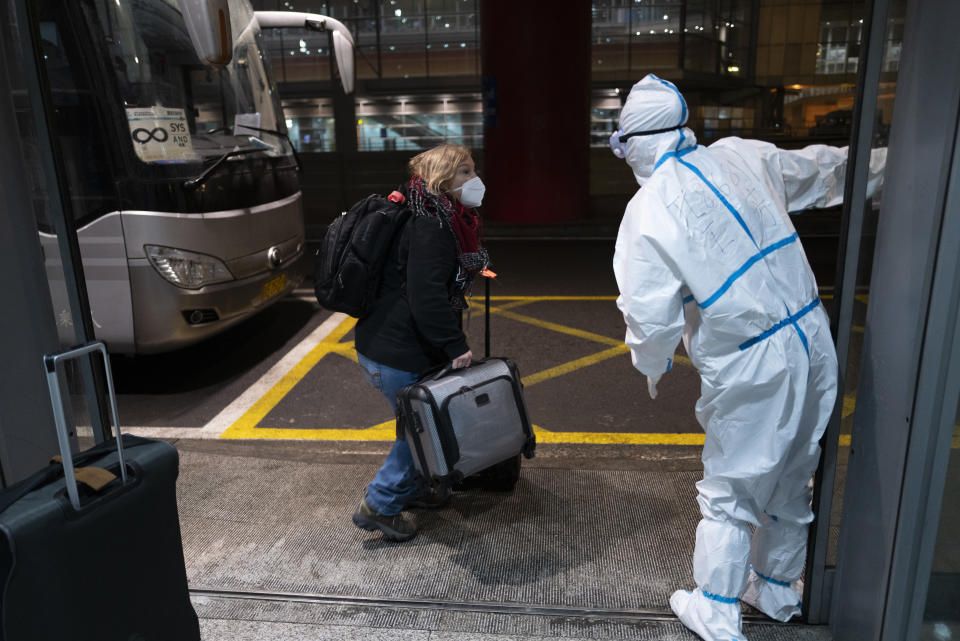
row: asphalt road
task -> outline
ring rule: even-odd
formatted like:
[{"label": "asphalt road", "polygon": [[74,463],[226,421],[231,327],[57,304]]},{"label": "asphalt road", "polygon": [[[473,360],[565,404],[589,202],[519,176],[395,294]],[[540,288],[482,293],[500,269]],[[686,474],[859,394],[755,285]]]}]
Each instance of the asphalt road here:
[{"label": "asphalt road", "polygon": [[[624,322],[614,303],[617,292],[612,270],[613,240],[493,240],[488,243],[498,277],[491,285],[490,355],[510,357],[523,376],[529,415],[544,442],[603,443],[696,444],[702,433],[692,411],[699,392],[699,378],[679,347],[677,366],[661,381],[657,400],[648,398],[644,377],[634,370],[623,342]],[[354,360],[352,320],[319,308],[309,289],[302,289],[251,319],[202,344],[163,355],[112,358],[121,422],[127,429],[149,428],[152,436],[249,438],[390,440],[392,412],[385,400],[367,384]],[[477,283],[464,323],[473,352],[479,357],[486,351],[483,283]],[[691,435],[677,439],[664,435]]]}]

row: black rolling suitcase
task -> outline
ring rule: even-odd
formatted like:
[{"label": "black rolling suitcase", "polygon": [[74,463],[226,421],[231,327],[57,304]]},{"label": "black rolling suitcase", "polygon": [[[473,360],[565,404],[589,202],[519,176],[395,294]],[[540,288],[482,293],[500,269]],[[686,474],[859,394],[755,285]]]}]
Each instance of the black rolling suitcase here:
[{"label": "black rolling suitcase", "polygon": [[178,469],[178,453],[169,443],[124,435],[72,456],[56,371],[56,362],[99,350],[105,359],[114,423],[120,432],[106,352],[100,342],[81,347],[46,359],[62,460],[0,493],[0,641],[200,641],[199,623],[189,598],[175,492]]},{"label": "black rolling suitcase", "polygon": [[479,472],[484,472],[499,464],[512,467],[515,460],[517,475],[519,471],[519,454],[532,458],[535,448],[535,439],[524,403],[520,377],[514,364],[510,360],[499,358],[485,358],[463,369],[450,369],[448,365],[437,373],[426,375],[413,385],[402,388],[398,394],[397,427],[410,446],[417,469],[425,480],[435,484],[454,485]]}]

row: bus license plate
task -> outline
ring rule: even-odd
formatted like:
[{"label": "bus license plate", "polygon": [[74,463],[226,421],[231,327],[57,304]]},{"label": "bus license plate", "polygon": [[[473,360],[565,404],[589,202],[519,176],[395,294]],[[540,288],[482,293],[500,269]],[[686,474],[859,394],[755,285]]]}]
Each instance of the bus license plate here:
[{"label": "bus license plate", "polygon": [[286,274],[282,274],[265,283],[262,290],[262,298],[265,300],[269,299],[281,293],[285,289],[286,283]]}]

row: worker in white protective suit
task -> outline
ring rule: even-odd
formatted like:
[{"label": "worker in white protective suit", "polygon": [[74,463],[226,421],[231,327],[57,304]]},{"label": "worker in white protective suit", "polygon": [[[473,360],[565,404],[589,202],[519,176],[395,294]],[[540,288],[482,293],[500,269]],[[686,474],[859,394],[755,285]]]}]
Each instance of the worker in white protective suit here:
[{"label": "worker in white protective suit", "polygon": [[[817,144],[798,151],[784,151],[769,143],[730,137],[703,148],[687,127],[687,105],[674,85],[650,74],[633,87],[620,114],[620,130],[611,137],[611,148],[630,165],[641,188],[628,204],[618,236],[613,265],[620,293],[617,303],[627,323],[626,340],[635,367],[646,376],[650,396],[655,399],[657,382],[671,367],[680,338],[702,379],[702,395],[696,405],[696,416],[705,432],[704,479],[696,484],[702,518],[697,529],[693,566],[696,590],[675,592],[670,599],[671,608],[686,626],[708,641],[742,640],[740,599],[779,621],[786,621],[801,611],[799,581],[804,563],[808,525],[812,520],[810,482],[819,460],[819,443],[836,399],[837,361],[827,315],[819,299],[817,285],[788,213],[842,202],[847,150]],[[885,153],[884,149],[871,160],[870,191],[878,189]]]}]

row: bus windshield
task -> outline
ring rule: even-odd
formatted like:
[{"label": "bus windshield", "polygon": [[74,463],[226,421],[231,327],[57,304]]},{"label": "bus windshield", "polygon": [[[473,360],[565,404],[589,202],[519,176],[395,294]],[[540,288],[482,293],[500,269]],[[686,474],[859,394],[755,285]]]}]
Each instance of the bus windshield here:
[{"label": "bus windshield", "polygon": [[248,3],[230,2],[234,46],[232,61],[223,67],[205,64],[198,58],[175,0],[116,0],[96,3],[96,16],[106,44],[108,63],[116,77],[130,131],[130,142],[139,160],[153,165],[197,163],[220,157],[231,151],[260,149],[266,156],[286,156],[293,152],[287,139],[274,89],[271,85],[261,45],[261,36]]}]

